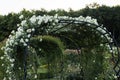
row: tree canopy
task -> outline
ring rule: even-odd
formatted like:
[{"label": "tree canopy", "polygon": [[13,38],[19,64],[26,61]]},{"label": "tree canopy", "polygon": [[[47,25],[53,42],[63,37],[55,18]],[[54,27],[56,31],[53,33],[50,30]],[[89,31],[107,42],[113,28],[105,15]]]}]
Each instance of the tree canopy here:
[{"label": "tree canopy", "polygon": [[13,29],[16,30],[17,28],[17,24],[20,23],[19,16],[22,15],[26,16],[27,17],[31,17],[33,14],[38,15],[42,15],[40,16],[47,15],[52,15],[52,16],[56,14],[58,14],[60,16],[66,16],[77,17],[81,15],[85,17],[88,16],[92,16],[92,17],[97,19],[99,23],[100,24],[102,25],[103,24],[108,30],[109,31],[113,34],[111,35],[114,35],[115,38],[118,42],[120,45],[119,39],[120,41],[120,6],[110,7],[104,5],[102,6],[97,5],[97,7],[96,8],[92,8],[88,6],[85,6],[87,7],[76,11],[75,11],[71,9],[68,11],[67,11],[60,9],[48,11],[44,9],[38,10],[33,10],[29,11],[24,9],[20,12],[18,13],[10,13],[7,15],[0,15],[0,41],[4,40],[7,36],[8,38],[8,36]]}]

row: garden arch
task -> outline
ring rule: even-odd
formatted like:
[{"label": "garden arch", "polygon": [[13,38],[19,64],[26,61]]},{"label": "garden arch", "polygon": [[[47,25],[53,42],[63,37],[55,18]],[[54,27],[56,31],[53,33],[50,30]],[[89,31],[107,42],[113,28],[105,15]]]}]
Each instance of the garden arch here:
[{"label": "garden arch", "polygon": [[[101,37],[107,38],[105,39],[108,41],[104,43],[107,44],[108,44],[108,49],[109,49],[111,53],[113,58],[113,62],[115,63],[114,68],[113,68],[116,74],[117,78],[119,78],[120,74],[120,70],[119,59],[120,55],[118,45],[114,37],[106,28],[98,24],[96,19],[94,19],[88,16],[89,17],[81,17],[83,16],[72,18],[74,17],[62,16],[56,16],[58,15],[52,16],[35,16],[35,15],[29,18],[24,18],[21,14],[20,18],[22,21],[19,25],[18,23],[18,27],[17,31],[12,31],[10,36],[9,37],[6,42],[6,45],[1,49],[4,50],[4,54],[2,59],[4,59],[7,64],[3,65],[7,68],[5,68],[7,76],[6,74],[5,79],[11,80],[16,80],[16,77],[14,71],[15,67],[14,69],[15,64],[14,64],[17,59],[15,56],[16,54],[17,56],[17,47],[19,50],[18,46],[22,46],[25,49],[24,54],[24,63],[23,61],[24,67],[22,67],[24,74],[23,80],[26,80],[27,78],[27,65],[26,61],[27,53],[30,48],[29,43],[30,45],[30,40],[33,36],[40,35],[50,35],[54,33],[59,33],[63,31],[71,31],[72,29],[72,27],[68,27],[72,24],[79,25],[86,25],[83,27],[89,27],[102,35]],[[37,77],[36,73],[34,76],[35,80]],[[37,34],[34,33],[37,32]],[[42,41],[42,39],[39,40]],[[74,32],[76,32],[75,30]]]}]

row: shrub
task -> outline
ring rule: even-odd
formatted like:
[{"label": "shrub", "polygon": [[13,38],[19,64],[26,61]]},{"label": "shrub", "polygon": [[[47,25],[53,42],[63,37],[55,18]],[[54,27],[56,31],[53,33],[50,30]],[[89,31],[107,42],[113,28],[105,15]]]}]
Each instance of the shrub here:
[{"label": "shrub", "polygon": [[[42,76],[43,76],[45,77],[46,76],[47,79],[50,74],[50,76],[54,75],[52,76],[57,75],[58,75],[59,71],[60,73],[61,68],[60,64],[61,66],[61,63],[63,54],[64,46],[62,42],[57,37],[47,36],[36,36],[38,37],[34,37],[32,38],[30,43],[32,44],[30,44],[34,49],[35,47],[36,52],[39,57],[41,63],[41,67],[43,65],[47,65],[46,67],[48,71],[46,74],[45,73],[43,74],[42,73],[39,74],[42,74],[42,75],[40,75],[42,79]],[[31,43],[35,42],[34,43],[34,44]],[[41,39],[42,37],[42,41]],[[45,74],[46,75],[44,76],[44,75]]]}]

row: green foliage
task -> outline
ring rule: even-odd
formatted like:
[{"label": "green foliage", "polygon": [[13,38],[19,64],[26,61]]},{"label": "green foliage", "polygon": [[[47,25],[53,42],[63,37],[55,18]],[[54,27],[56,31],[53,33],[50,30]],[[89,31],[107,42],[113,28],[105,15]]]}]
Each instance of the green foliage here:
[{"label": "green foliage", "polygon": [[103,69],[102,70],[103,66],[102,67],[103,60],[103,56],[101,54],[103,53],[97,53],[96,55],[94,51],[92,54],[91,50],[87,49],[86,49],[84,50],[83,50],[80,57],[81,57],[81,64],[83,69],[84,79],[89,80],[93,80],[98,74],[102,73]]},{"label": "green foliage", "polygon": [[[50,55],[49,56],[50,52],[52,53],[51,56],[55,55],[57,56],[58,54],[58,56],[62,54],[60,53],[64,53],[63,52],[64,47],[62,41],[61,43],[60,39],[54,37],[48,36],[39,36],[32,38],[31,41],[34,41],[30,43],[34,43],[33,42],[35,43],[30,45],[34,46],[34,48],[41,48],[43,51],[44,52],[48,54],[44,54],[49,57]],[[36,41],[35,42],[35,40],[36,40]],[[41,41],[40,42],[40,40],[41,40]],[[44,47],[44,45],[45,45],[45,46]],[[56,54],[56,52],[57,52],[57,53]],[[52,54],[53,54],[54,55],[52,55]]]},{"label": "green foliage", "polygon": [[81,49],[79,55],[78,53],[74,53],[72,49],[71,53],[70,51],[66,53],[65,52],[64,59],[65,57],[64,62],[64,70],[65,68],[64,75],[68,74],[67,75],[67,80],[73,79],[92,80],[114,80],[114,77],[113,64],[112,65],[110,60],[111,58],[111,54],[109,54],[109,52],[105,46],[105,45],[103,46],[97,46],[93,48],[83,48]]},{"label": "green foliage", "polygon": [[19,14],[9,13],[8,15],[2,16],[0,18],[0,41],[1,41],[8,37],[10,33],[12,30],[16,30],[17,28],[17,24],[20,23],[19,16]]},{"label": "green foliage", "polygon": [[[45,78],[50,77],[51,77],[56,74],[57,76],[60,70],[61,70],[60,66],[62,59],[64,47],[63,43],[56,37],[48,36],[38,36],[36,37],[31,38],[31,42],[30,42],[31,44],[30,45],[34,48],[35,48],[37,55],[39,58],[40,62],[39,66],[45,66],[47,66],[43,68],[48,70],[46,71],[48,72],[42,73],[41,72],[38,74],[42,74],[40,75],[41,77],[39,78],[43,78],[42,75],[44,74],[48,76],[43,77]],[[41,70],[44,70],[40,68],[42,67],[40,67],[38,68]],[[35,42],[34,43],[34,44],[31,43]]]},{"label": "green foliage", "polygon": [[[2,65],[4,61],[0,59],[0,79],[2,79],[5,74],[4,67]],[[4,53],[1,49],[5,44],[5,42],[7,40],[5,40],[1,42],[0,43],[0,57],[3,56],[3,52]]]}]

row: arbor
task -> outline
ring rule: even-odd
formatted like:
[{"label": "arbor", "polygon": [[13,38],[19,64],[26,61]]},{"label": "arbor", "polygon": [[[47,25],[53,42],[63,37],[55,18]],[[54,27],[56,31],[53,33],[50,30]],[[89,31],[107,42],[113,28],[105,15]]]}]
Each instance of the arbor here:
[{"label": "arbor", "polygon": [[[115,73],[110,68],[114,66],[108,65],[109,61],[108,59],[112,57],[111,56],[106,54],[111,52],[113,57],[113,62],[117,64],[117,60],[119,60],[119,54],[117,54],[117,52],[116,43],[112,42],[112,39],[108,37],[115,37],[115,39],[119,40],[119,23],[118,23],[120,18],[118,13],[111,11],[115,11],[119,9],[119,5],[117,8],[115,7],[100,6],[102,7],[94,8],[94,9],[87,7],[84,9],[77,11],[69,10],[71,11],[67,12],[63,10],[57,10],[59,11],[53,10],[49,12],[48,12],[44,10],[32,11],[31,12],[26,10],[21,11],[21,13],[17,14],[10,13],[9,15],[0,17],[1,22],[0,24],[5,26],[6,24],[6,27],[0,27],[1,29],[1,33],[4,35],[1,35],[2,39],[9,35],[10,31],[11,33],[11,34],[6,42],[6,46],[4,47],[5,53],[4,59],[8,61],[6,65],[11,67],[11,69],[5,67],[7,77],[10,76],[14,77],[19,78],[24,75],[24,71],[20,69],[27,69],[23,67],[26,65],[23,60],[25,56],[22,54],[28,50],[32,53],[39,53],[38,47],[35,49],[31,47],[30,46],[26,47],[29,43],[32,37],[36,38],[36,36],[41,35],[38,39],[41,40],[41,36],[45,37],[42,35],[49,35],[59,37],[64,44],[65,44],[66,48],[75,49],[77,48],[82,50],[84,54],[81,54],[81,59],[80,63],[81,63],[80,67],[84,67],[85,68],[80,68],[84,73],[84,79],[89,79],[93,80],[97,75],[97,78],[102,79],[104,78],[109,80],[114,78],[113,74]],[[53,47],[49,47],[48,50],[45,51],[46,46],[42,46],[43,50],[43,54],[48,56],[46,58],[49,63],[47,64],[51,66],[50,62],[49,61],[53,62],[54,65],[54,59],[50,58],[52,57],[56,57],[55,55],[51,55],[45,54],[50,52],[51,54],[57,52],[54,52]],[[103,23],[106,27],[99,26],[96,20],[86,15],[89,15],[98,18],[98,22],[102,24]],[[53,15],[55,14],[58,13],[58,15],[70,15],[68,16],[62,16],[58,17],[57,15],[55,16],[48,16],[44,15],[45,14]],[[110,46],[111,47],[105,46],[107,45],[107,41],[104,37],[108,38]],[[24,15],[25,17],[21,20],[17,17],[20,15]],[[17,74],[21,76],[19,76],[15,75],[19,72],[15,72],[15,74],[11,74],[15,71],[16,68],[16,71],[21,71],[20,74]],[[33,56],[29,56],[28,61],[30,62],[31,57],[36,57],[32,55]],[[47,37],[47,39],[49,38],[53,40],[53,42],[55,42],[52,37]],[[53,45],[48,41],[49,45],[47,43],[47,46]],[[34,46],[38,44],[43,45],[43,43],[39,43],[39,42],[34,45]],[[22,21],[18,26],[14,26],[21,21]],[[100,36],[102,35],[97,32],[100,32],[106,36]],[[109,73],[107,77],[102,75]],[[105,31],[106,31],[108,30],[109,35],[107,35]],[[32,77],[34,76],[36,79],[36,72]],[[87,16],[88,17],[83,17],[79,15]],[[23,61],[20,64],[19,65],[19,61]],[[32,67],[36,68],[32,63]],[[101,69],[100,71],[98,67],[97,67],[98,65]],[[117,71],[119,71],[119,67],[117,67]],[[95,61],[98,61],[102,64],[100,64]],[[34,42],[38,41],[39,40],[34,40]],[[44,41],[44,44],[48,42]],[[111,46],[115,46],[112,49]],[[59,49],[57,48],[58,51],[61,52]],[[99,71],[95,71],[96,68]],[[40,16],[38,15],[43,15],[45,16]],[[14,29],[12,32],[10,30]],[[30,69],[29,71],[31,73],[32,73]],[[9,54],[7,56],[6,52],[7,53]],[[22,65],[21,64],[25,64],[24,66]],[[109,33],[110,31],[112,35]],[[119,73],[120,72],[118,72],[117,77]],[[36,14],[33,16],[31,15]],[[14,70],[12,73],[13,68]],[[105,53],[105,54],[102,53],[106,52]],[[115,25],[116,27],[113,26]],[[9,27],[12,26],[14,27]],[[26,71],[25,74],[26,76]]]},{"label": "arbor", "polygon": [[81,15],[86,16],[88,15],[93,17],[97,19],[99,23],[104,25],[105,27],[106,25],[107,30],[111,32],[112,34],[112,36],[113,34],[115,38],[120,45],[120,40],[119,42],[120,38],[120,30],[119,32],[120,28],[120,22],[119,24],[120,20],[120,13],[119,15],[120,11],[120,6],[110,7],[106,6],[102,5],[104,6],[101,6],[97,8],[93,9],[95,8],[91,8],[87,7],[84,9],[80,10],[81,14]]},{"label": "arbor", "polygon": [[[56,16],[37,16],[33,15],[32,17],[28,18],[21,17],[23,18],[23,19],[18,28],[17,27],[17,31],[13,30],[10,35],[6,42],[6,45],[1,49],[4,50],[4,54],[1,59],[4,60],[5,60],[4,66],[6,66],[4,70],[6,71],[4,78],[9,79],[25,79],[23,80],[30,79],[40,79],[36,76],[38,75],[37,72],[38,64],[34,64],[38,62],[37,61],[36,59],[41,56],[45,57],[46,60],[49,68],[52,66],[52,70],[49,71],[52,73],[53,67],[58,65],[60,64],[54,65],[54,63],[62,61],[61,59],[62,57],[62,49],[63,49],[59,40],[50,36],[55,36],[60,38],[63,43],[66,44],[65,40],[63,37],[64,34],[65,38],[68,37],[67,39],[71,41],[71,43],[73,43],[73,45],[69,44],[66,45],[68,45],[66,49],[69,47],[70,48],[74,48],[70,46],[76,45],[74,46],[78,48],[79,48],[80,45],[82,45],[81,48],[86,53],[81,54],[81,60],[82,60],[79,64],[79,71],[82,67],[84,74],[84,75],[88,76],[90,77],[87,77],[83,76],[84,79],[91,78],[91,80],[96,76],[99,77],[98,73],[99,74],[102,74],[102,71],[105,71],[106,67],[103,70],[103,64],[100,64],[101,70],[97,72],[92,68],[89,66],[84,66],[84,63],[81,62],[85,62],[85,65],[89,65],[87,61],[92,60],[92,59],[95,60],[103,62],[103,55],[101,54],[99,54],[100,59],[97,58],[97,59],[94,58],[97,52],[98,46],[103,47],[105,47],[109,54],[109,51],[114,55],[112,56],[117,58],[113,59],[118,66],[117,62],[119,53],[112,51],[110,50],[112,49],[114,49],[110,47],[112,46],[116,47],[113,45],[111,45],[109,48],[108,45],[109,43],[113,43],[111,42],[115,40],[113,39],[112,39],[111,35],[104,27],[99,25],[97,22],[97,20],[90,17],[89,16],[85,17],[82,16],[78,17],[60,16],[54,15]],[[66,74],[64,75],[63,75],[66,69],[63,68],[62,73],[61,72],[58,76],[60,79],[65,78],[66,78]],[[82,36],[82,38],[80,39],[74,39],[76,38],[76,34],[80,36]],[[94,70],[88,75],[87,74],[88,71],[89,73],[89,69]],[[71,35],[68,34],[69,32],[73,33],[77,33],[75,34],[70,34]],[[100,52],[101,53],[105,52],[104,51],[104,49],[102,49],[100,50],[104,52]],[[89,34],[88,38],[84,35],[88,35]],[[71,40],[75,40],[75,42],[72,42]],[[115,47],[114,50],[119,49]],[[67,35],[66,36],[66,32],[68,32]],[[92,75],[91,74],[91,73],[95,75],[94,76]],[[114,74],[112,71],[111,74]],[[49,36],[45,36],[47,35],[51,35]],[[27,72],[29,73],[27,76]],[[96,45],[92,44],[95,43]],[[92,49],[95,48],[96,50]],[[65,63],[63,62],[62,62],[63,64]],[[96,72],[96,74],[93,73]],[[105,36],[100,36],[103,35]],[[93,46],[88,46],[91,45]],[[91,64],[94,65],[96,64]],[[54,49],[55,47],[55,51]],[[57,52],[57,56],[56,54]],[[93,56],[92,54],[93,52]]]}]

